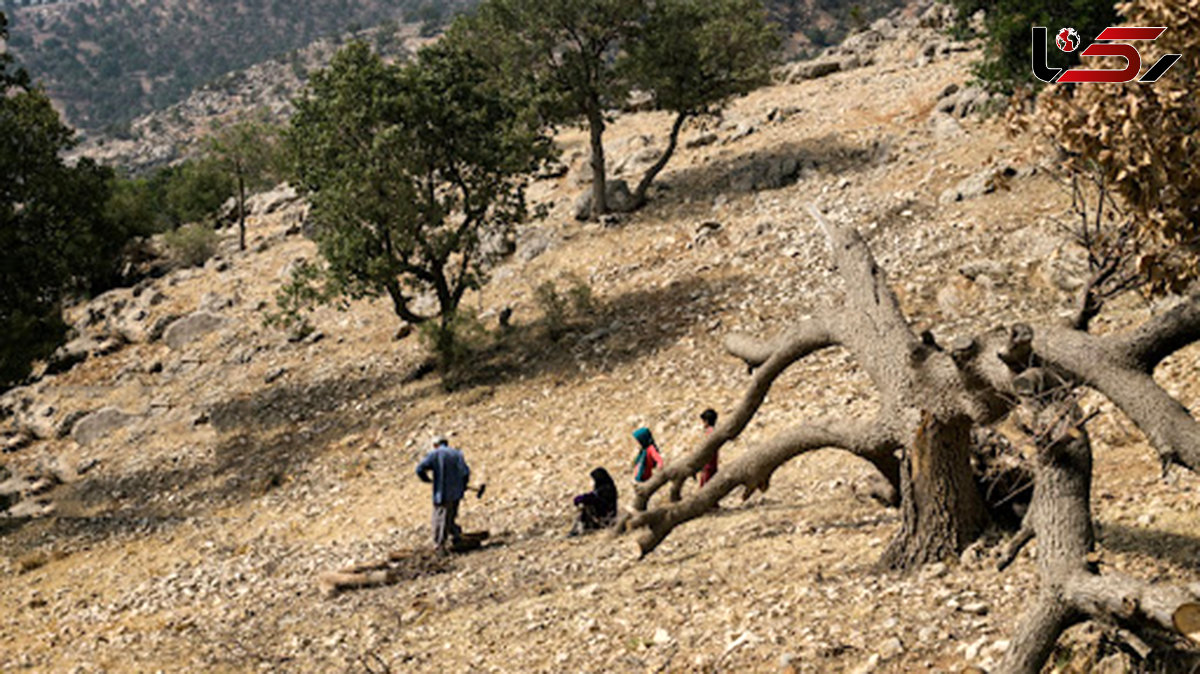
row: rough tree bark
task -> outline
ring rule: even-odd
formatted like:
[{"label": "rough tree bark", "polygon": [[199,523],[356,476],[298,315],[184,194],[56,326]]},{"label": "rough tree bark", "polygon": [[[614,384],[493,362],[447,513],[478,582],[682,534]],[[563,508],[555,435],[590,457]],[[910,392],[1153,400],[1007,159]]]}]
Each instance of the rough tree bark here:
[{"label": "rough tree bark", "polygon": [[[1092,618],[1131,630],[1140,650],[1147,648],[1138,633],[1154,640],[1154,632],[1175,632],[1172,616],[1182,606],[1196,599],[1198,588],[1155,587],[1120,575],[1100,575],[1089,557],[1095,543],[1090,507],[1092,453],[1081,412],[1072,399],[1058,399],[1048,406],[1031,397],[1029,404],[1037,450],[1035,496],[1022,528],[999,565],[1003,570],[1031,538],[1037,537],[1040,592],[1022,619],[998,670],[1004,674],[1037,674],[1047,660],[1063,630],[1078,622]],[[1032,385],[1029,390],[1044,394]]]},{"label": "rough tree bark", "polygon": [[[766,487],[775,468],[804,451],[826,447],[845,449],[872,462],[889,483],[891,499],[904,494],[903,527],[885,554],[885,563],[902,569],[958,553],[978,535],[989,520],[983,502],[971,478],[969,434],[972,424],[991,421],[1004,411],[1001,395],[980,380],[986,373],[969,370],[969,358],[985,351],[975,342],[964,346],[964,353],[944,351],[928,338],[915,335],[865,242],[852,227],[827,222],[814,208],[813,213],[826,235],[832,259],[843,281],[843,299],[786,334],[769,342],[738,334],[726,339],[727,349],[757,371],[741,404],[695,452],[660,472],[636,490],[633,515],[624,523],[625,528],[649,530],[638,540],[644,555],[654,549],[673,527],[697,517],[739,485],[749,494]],[[682,486],[723,445],[737,438],[761,405],[774,381],[792,364],[815,351],[838,344],[852,351],[880,393],[883,405],[875,422],[856,427],[833,422],[805,423],[723,467],[715,480],[687,501],[680,502]],[[651,496],[669,483],[672,504],[646,511]],[[990,340],[992,352],[1009,340]]]},{"label": "rough tree bark", "polygon": [[[901,503],[902,525],[880,561],[890,568],[906,569],[961,552],[986,526],[990,518],[971,473],[971,428],[995,423],[1012,411],[1020,393],[1054,387],[1091,386],[1109,397],[1137,423],[1168,461],[1195,469],[1200,450],[1200,427],[1182,406],[1153,382],[1152,368],[1173,351],[1200,338],[1200,297],[1195,295],[1131,333],[1099,337],[1066,326],[1031,327],[1020,323],[940,347],[929,333],[915,335],[866,244],[852,227],[828,222],[814,209],[812,213],[828,239],[830,256],[842,280],[842,297],[812,318],[771,340],[737,334],[726,338],[725,348],[748,365],[754,377],[740,404],[700,446],[635,489],[632,512],[623,519],[619,531],[644,530],[637,540],[644,556],[657,547],[676,526],[701,516],[739,486],[746,496],[767,487],[774,470],[795,456],[816,448],[842,448],[876,465]],[[834,344],[848,349],[868,374],[881,399],[881,408],[874,421],[865,423],[831,420],[797,423],[794,429],[754,448],[723,467],[716,479],[684,500],[682,486],[723,446],[738,438],[763,403],[774,381],[793,363]],[[651,497],[669,484],[669,502],[650,508]]]},{"label": "rough tree bark", "polygon": [[645,173],[639,182],[633,195],[633,208],[639,209],[647,203],[647,195],[650,187],[655,179],[668,163],[677,147],[679,135],[686,120],[690,117],[692,113],[684,111],[677,114],[668,137],[668,143],[662,154]]},{"label": "rough tree bark", "polygon": [[603,111],[597,99],[592,105],[587,115],[590,141],[592,177],[592,204],[591,219],[596,220],[609,212],[607,201],[607,189],[606,166],[603,143],[603,134],[605,127]]}]

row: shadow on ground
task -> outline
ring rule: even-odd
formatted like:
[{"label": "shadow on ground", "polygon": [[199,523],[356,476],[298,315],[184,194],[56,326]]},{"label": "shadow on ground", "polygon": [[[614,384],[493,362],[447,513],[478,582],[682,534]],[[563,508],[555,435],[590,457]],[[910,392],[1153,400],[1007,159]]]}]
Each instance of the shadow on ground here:
[{"label": "shadow on ground", "polygon": [[60,506],[58,516],[13,525],[5,530],[4,547],[20,552],[47,542],[86,543],[124,534],[146,535],[184,523],[189,517],[263,496],[303,474],[308,464],[329,446],[370,426],[382,410],[393,410],[429,393],[437,384],[404,386],[424,377],[428,365],[422,363],[409,369],[370,376],[337,378],[309,383],[302,382],[265,389],[247,397],[231,399],[210,410],[210,422],[223,434],[213,451],[189,455],[185,448],[166,465],[161,461],[134,472],[109,475],[99,471],[80,482],[62,487],[54,495]]},{"label": "shadow on ground", "polygon": [[783,188],[811,175],[834,175],[856,170],[887,159],[887,147],[880,145],[853,145],[846,142],[836,133],[817,138],[808,138],[725,158],[718,158],[701,165],[672,172],[659,185],[659,196],[654,200],[661,205],[681,202],[685,196],[705,201],[720,194],[743,194]]},{"label": "shadow on ground", "polygon": [[577,313],[556,336],[544,318],[530,323],[516,326],[497,336],[494,345],[474,356],[467,371],[458,373],[453,383],[455,388],[496,385],[522,378],[534,378],[548,375],[574,377],[609,371],[623,364],[647,357],[672,345],[693,329],[698,316],[708,315],[714,309],[709,298],[739,284],[741,280],[737,278],[715,282],[696,276],[674,280],[661,287],[642,289],[596,303],[589,311]]},{"label": "shadow on ground", "polygon": [[1100,530],[1103,547],[1120,553],[1148,555],[1160,560],[1167,561],[1182,567],[1194,570],[1200,569],[1200,538],[1193,536],[1158,530],[1113,523],[1103,523]]}]

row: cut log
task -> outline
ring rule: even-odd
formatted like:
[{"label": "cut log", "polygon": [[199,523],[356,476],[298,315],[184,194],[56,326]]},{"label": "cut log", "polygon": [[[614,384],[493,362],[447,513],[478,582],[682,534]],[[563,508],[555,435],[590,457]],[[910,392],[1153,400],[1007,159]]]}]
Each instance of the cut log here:
[{"label": "cut log", "polygon": [[1177,608],[1173,614],[1172,621],[1175,627],[1180,633],[1188,638],[1195,643],[1200,644],[1200,603],[1185,603]]}]

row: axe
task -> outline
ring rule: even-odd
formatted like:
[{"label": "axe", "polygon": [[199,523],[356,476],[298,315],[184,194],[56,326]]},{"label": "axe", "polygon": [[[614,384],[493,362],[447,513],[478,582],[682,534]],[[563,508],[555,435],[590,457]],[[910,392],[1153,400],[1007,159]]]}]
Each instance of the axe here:
[{"label": "axe", "polygon": [[481,499],[485,492],[487,487],[487,483],[483,483],[477,487],[473,487],[468,485],[465,490],[477,492],[477,499]]}]

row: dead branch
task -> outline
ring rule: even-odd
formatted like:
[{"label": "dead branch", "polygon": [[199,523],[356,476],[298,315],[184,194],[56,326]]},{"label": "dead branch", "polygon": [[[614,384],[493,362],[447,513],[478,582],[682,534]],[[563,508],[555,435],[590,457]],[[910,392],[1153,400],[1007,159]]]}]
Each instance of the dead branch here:
[{"label": "dead branch", "polygon": [[1165,470],[1171,464],[1183,465],[1194,471],[1200,470],[1200,426],[1185,408],[1153,380],[1153,368],[1167,355],[1200,338],[1200,297],[1192,296],[1133,331],[1114,335],[1094,336],[1078,330],[1050,327],[1039,330],[1034,339],[1034,350],[1040,358],[1067,373],[1078,381],[1101,392],[1135,422],[1159,453]]},{"label": "dead branch", "polygon": [[646,528],[637,541],[643,556],[655,549],[675,527],[708,513],[727,495],[739,487],[744,488],[743,499],[758,491],[766,491],[774,471],[800,454],[823,448],[840,448],[867,459],[878,466],[896,462],[892,454],[898,445],[890,432],[877,422],[866,423],[827,419],[800,425],[747,452],[723,467],[707,485],[684,500],[633,515],[628,525],[632,529]]},{"label": "dead branch", "polygon": [[633,506],[637,510],[644,510],[650,498],[665,484],[671,483],[671,501],[680,500],[683,484],[700,470],[721,447],[738,437],[762,404],[776,379],[793,364],[807,355],[837,343],[823,321],[809,319],[784,335],[770,341],[760,341],[741,334],[734,334],[726,339],[726,347],[732,354],[741,358],[753,368],[759,367],[737,408],[704,440],[698,448],[680,460],[673,462],[653,475],[650,480],[636,487]]},{"label": "dead branch", "polygon": [[1063,631],[1075,623],[1089,619],[1098,619],[1119,625],[1136,635],[1144,635],[1146,630],[1177,631],[1173,619],[1180,607],[1195,599],[1191,589],[1155,586],[1115,574],[1100,575],[1088,559],[1094,543],[1090,504],[1092,454],[1085,425],[1092,415],[1081,414],[1074,392],[1067,392],[1048,404],[1032,398],[1025,403],[1036,407],[1035,441],[1038,447],[1035,497],[1021,532],[1013,541],[999,568],[1003,569],[1030,538],[1037,535],[1040,594],[1021,620],[998,671],[1007,674],[1037,674]]}]

